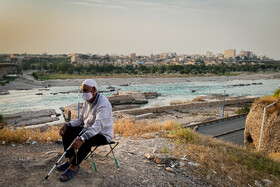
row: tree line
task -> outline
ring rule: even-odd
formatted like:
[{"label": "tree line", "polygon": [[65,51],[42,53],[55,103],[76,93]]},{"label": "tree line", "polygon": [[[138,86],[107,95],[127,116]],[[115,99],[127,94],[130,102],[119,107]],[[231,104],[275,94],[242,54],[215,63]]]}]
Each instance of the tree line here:
[{"label": "tree line", "polygon": [[171,73],[176,74],[218,74],[226,74],[234,72],[255,72],[274,71],[278,71],[280,67],[280,62],[273,62],[257,63],[253,64],[249,63],[245,63],[227,64],[223,63],[211,65],[207,65],[202,61],[193,65],[158,65],[148,66],[140,64],[141,65],[134,65],[114,66],[113,64],[107,63],[85,65],[74,63],[70,63],[70,58],[55,58],[51,59],[47,58],[32,58],[27,60],[23,60],[22,65],[22,69],[25,70],[31,69],[44,71],[45,73],[68,74],[91,74],[95,75],[110,74],[167,74]]}]

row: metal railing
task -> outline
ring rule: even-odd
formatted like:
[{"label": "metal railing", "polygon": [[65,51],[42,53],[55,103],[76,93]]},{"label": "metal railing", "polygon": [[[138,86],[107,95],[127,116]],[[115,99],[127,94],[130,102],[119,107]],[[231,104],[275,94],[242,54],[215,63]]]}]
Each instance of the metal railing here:
[{"label": "metal railing", "polygon": [[262,124],[260,137],[258,151],[260,151],[261,147],[261,145],[263,133],[264,126],[265,120],[266,109],[272,106],[278,102],[280,102],[280,98],[279,100],[274,102],[274,103],[271,104],[266,106],[267,107],[264,107],[263,119]]}]

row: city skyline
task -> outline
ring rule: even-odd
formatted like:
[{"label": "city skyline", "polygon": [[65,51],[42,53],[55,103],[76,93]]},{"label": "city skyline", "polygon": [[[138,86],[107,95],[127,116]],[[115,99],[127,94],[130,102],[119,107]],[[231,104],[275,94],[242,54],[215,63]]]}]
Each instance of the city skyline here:
[{"label": "city skyline", "polygon": [[280,2],[276,0],[227,0],[215,0],[211,1],[203,0],[198,1],[192,0],[153,0],[149,1],[143,0],[89,0],[85,1],[75,0],[46,1],[38,0],[0,0],[0,40],[1,44],[0,53],[42,53],[46,52],[50,54],[88,53],[97,54],[122,54],[126,55],[133,53],[144,55],[154,54],[172,51],[181,54],[205,54],[206,50],[215,53],[223,53],[225,49],[249,50],[259,55],[265,55],[276,60],[280,60],[280,11]]}]

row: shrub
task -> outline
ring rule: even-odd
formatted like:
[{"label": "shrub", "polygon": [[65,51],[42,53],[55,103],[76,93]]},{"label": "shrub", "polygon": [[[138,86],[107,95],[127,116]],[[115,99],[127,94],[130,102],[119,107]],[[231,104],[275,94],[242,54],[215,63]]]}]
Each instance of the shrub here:
[{"label": "shrub", "polygon": [[275,91],[273,96],[277,98],[280,98],[280,88]]},{"label": "shrub", "polygon": [[248,114],[250,110],[250,107],[249,106],[245,106],[245,107],[240,108],[237,110],[237,114],[240,114],[238,115],[243,114]]},{"label": "shrub", "polygon": [[38,77],[38,76],[36,72],[34,72],[31,74],[37,81]]}]

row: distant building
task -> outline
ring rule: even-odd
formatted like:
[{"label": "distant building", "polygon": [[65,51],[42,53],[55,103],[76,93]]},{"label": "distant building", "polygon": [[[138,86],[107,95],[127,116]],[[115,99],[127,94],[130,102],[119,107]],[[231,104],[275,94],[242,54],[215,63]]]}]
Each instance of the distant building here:
[{"label": "distant building", "polygon": [[75,62],[80,63],[81,59],[80,60],[79,54],[75,53],[76,54],[69,54],[68,57],[71,57],[71,63]]},{"label": "distant building", "polygon": [[145,62],[136,62],[137,65],[145,65]]},{"label": "distant building", "polygon": [[94,61],[91,59],[87,59],[81,58],[82,54],[74,53],[76,54],[69,54],[68,57],[71,57],[71,63],[77,62],[75,63],[79,64],[83,64],[85,65],[90,64],[94,64]]},{"label": "distant building", "polygon": [[269,58],[265,56],[259,56],[260,60],[269,60]]},{"label": "distant building", "polygon": [[225,50],[224,53],[224,58],[228,59],[231,58],[235,58],[236,56],[236,50],[234,49],[227,49],[229,50]]},{"label": "distant building", "polygon": [[248,51],[243,51],[243,50],[239,52],[239,56],[242,57],[253,58],[254,56],[252,52]]},{"label": "distant building", "polygon": [[130,55],[129,53],[129,58],[134,59],[136,58],[136,53],[131,53]]},{"label": "distant building", "polygon": [[22,61],[25,57],[26,56],[15,54],[10,54],[10,59],[17,59],[18,61]]},{"label": "distant building", "polygon": [[209,51],[206,52],[206,57],[208,58],[213,56],[213,53]]},{"label": "distant building", "polygon": [[16,73],[19,68],[19,66],[13,63],[0,63],[0,80],[3,80],[3,76],[7,74],[14,73]]},{"label": "distant building", "polygon": [[173,52],[169,52],[168,55],[168,57],[172,58],[177,56],[176,52],[172,53]]}]

